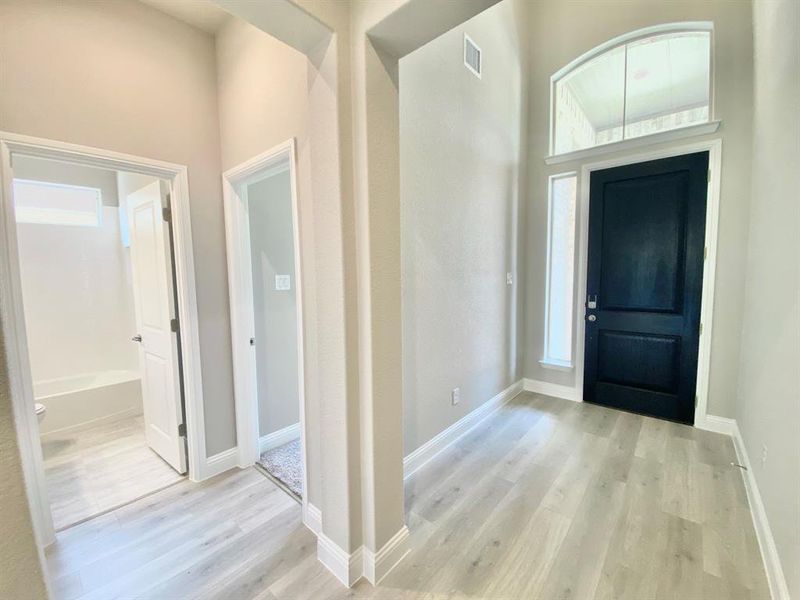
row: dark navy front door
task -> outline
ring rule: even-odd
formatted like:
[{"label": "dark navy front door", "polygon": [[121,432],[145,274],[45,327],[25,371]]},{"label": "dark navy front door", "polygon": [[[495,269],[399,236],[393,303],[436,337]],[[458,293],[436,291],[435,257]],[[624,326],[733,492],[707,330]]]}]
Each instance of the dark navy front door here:
[{"label": "dark navy front door", "polygon": [[590,402],[686,423],[693,423],[699,338],[708,166],[708,153],[704,152],[593,172],[591,176],[585,349],[584,400]]}]

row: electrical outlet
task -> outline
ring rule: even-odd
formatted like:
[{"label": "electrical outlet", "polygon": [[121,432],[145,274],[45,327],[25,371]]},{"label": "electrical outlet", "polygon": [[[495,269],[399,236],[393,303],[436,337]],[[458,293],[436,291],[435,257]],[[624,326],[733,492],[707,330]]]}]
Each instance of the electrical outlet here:
[{"label": "electrical outlet", "polygon": [[507,272],[506,282],[508,286],[513,284],[513,275],[511,272]]},{"label": "electrical outlet", "polygon": [[766,445],[762,445],[761,462],[761,464],[762,468],[765,464],[767,460],[768,449]]},{"label": "electrical outlet", "polygon": [[460,399],[460,388],[456,387],[451,392],[451,405],[455,406],[459,403]]}]

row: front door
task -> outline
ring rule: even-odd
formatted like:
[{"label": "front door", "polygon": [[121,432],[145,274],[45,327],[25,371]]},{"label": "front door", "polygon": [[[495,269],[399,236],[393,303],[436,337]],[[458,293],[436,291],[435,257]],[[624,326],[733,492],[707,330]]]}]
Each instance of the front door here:
[{"label": "front door", "polygon": [[708,153],[704,152],[597,171],[591,173],[585,344],[584,401],[687,423],[693,423],[698,353],[707,189]]},{"label": "front door", "polygon": [[187,469],[184,440],[178,429],[183,420],[180,385],[178,339],[171,322],[174,317],[173,283],[168,224],[163,218],[160,182],[156,181],[127,196],[129,221],[134,295],[138,332],[134,339],[139,342],[139,352],[142,375],[143,409],[147,444],[179,473],[185,473]]}]

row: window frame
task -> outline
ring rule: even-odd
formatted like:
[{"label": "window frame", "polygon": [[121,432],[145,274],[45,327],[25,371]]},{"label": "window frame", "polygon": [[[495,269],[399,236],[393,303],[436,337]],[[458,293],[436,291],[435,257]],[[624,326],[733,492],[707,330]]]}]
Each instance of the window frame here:
[{"label": "window frame", "polygon": [[[667,23],[635,30],[616,37],[595,47],[573,60],[550,76],[549,138],[548,158],[567,156],[577,153],[585,153],[600,148],[637,140],[646,140],[672,132],[706,126],[715,122],[714,99],[714,24],[710,21],[693,21],[689,22]],[[709,84],[708,95],[709,101],[708,120],[706,121],[650,134],[631,138],[624,138],[625,115],[623,113],[623,139],[563,153],[555,154],[556,124],[555,119],[556,86],[559,81],[584,64],[605,53],[640,40],[672,33],[691,33],[702,32],[709,34]]]},{"label": "window frame", "polygon": [[[575,277],[578,265],[578,240],[579,200],[578,196],[580,188],[579,175],[577,171],[567,171],[548,176],[547,197],[548,204],[547,223],[547,245],[545,269],[545,297],[543,353],[539,363],[542,367],[554,369],[571,371],[575,365],[575,329],[574,324],[576,308],[576,292]],[[568,320],[571,328],[569,344],[570,350],[570,360],[566,361],[551,357],[549,348],[551,320],[551,309],[550,298],[552,271],[553,221],[553,199],[554,181],[568,178],[575,178],[575,195],[573,199],[575,216],[572,228],[573,249],[572,266],[572,277],[573,281],[572,296],[569,303],[570,313]]]},{"label": "window frame", "polygon": [[[103,223],[103,203],[102,190],[96,187],[30,179],[14,177],[12,181],[12,185],[14,204],[14,214],[15,222],[19,224],[42,225],[77,227],[102,227]],[[95,206],[94,210],[96,218],[96,222],[92,223],[80,223],[50,220],[19,220],[19,208],[17,204],[15,187],[17,183],[32,185],[47,188],[80,190],[92,192],[95,197]],[[79,211],[64,209],[48,208],[47,211],[66,213]]]}]

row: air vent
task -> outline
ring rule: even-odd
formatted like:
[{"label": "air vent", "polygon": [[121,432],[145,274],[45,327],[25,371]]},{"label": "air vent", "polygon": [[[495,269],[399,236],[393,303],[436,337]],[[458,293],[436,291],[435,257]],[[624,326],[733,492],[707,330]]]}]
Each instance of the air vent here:
[{"label": "air vent", "polygon": [[464,36],[464,65],[479,78],[481,78],[482,56],[482,51],[466,33]]}]

